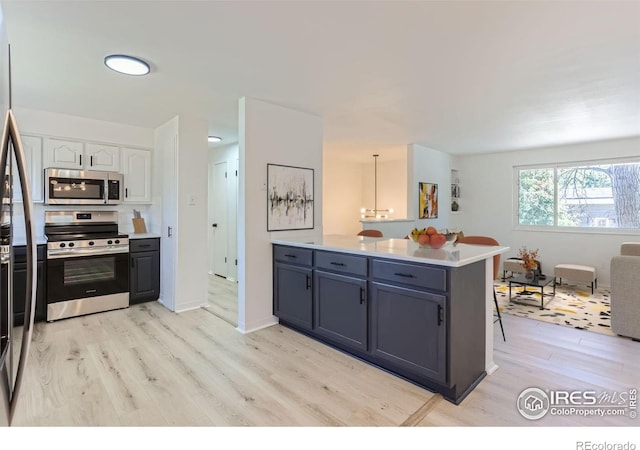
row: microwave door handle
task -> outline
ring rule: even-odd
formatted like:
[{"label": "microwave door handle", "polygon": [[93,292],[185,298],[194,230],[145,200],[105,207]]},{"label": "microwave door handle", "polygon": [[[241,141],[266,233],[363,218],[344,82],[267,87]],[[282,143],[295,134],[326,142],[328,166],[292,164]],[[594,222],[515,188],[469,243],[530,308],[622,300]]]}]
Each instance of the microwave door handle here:
[{"label": "microwave door handle", "polygon": [[[27,265],[25,315],[26,319],[23,330],[22,342],[13,394],[11,399],[10,416],[10,422],[15,412],[27,362],[32,337],[35,314],[35,309],[37,282],[35,227],[33,220],[33,204],[27,176],[25,155],[15,118],[11,109],[8,110],[8,131],[12,142],[21,186],[26,231],[27,257]],[[4,145],[8,146],[8,141],[3,143],[3,155],[5,150]]]},{"label": "microwave door handle", "polygon": [[104,192],[103,196],[104,198],[104,204],[108,204],[109,202],[108,195],[109,185],[109,181],[108,177],[107,177],[104,182]]}]

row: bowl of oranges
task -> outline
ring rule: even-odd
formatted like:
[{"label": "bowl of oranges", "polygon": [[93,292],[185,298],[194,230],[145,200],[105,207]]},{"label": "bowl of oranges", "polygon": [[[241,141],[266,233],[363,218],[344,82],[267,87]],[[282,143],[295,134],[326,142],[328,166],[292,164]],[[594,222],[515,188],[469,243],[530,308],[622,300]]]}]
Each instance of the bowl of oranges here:
[{"label": "bowl of oranges", "polygon": [[457,235],[452,235],[440,233],[435,227],[430,226],[422,229],[414,228],[409,236],[413,241],[418,243],[421,247],[438,249],[448,244],[455,242]]}]

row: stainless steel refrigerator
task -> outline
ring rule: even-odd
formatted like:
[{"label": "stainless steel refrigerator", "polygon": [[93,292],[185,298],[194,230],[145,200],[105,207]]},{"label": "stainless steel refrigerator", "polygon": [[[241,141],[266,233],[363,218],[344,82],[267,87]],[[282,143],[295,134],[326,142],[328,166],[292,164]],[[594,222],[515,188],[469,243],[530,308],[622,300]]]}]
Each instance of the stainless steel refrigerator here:
[{"label": "stainless steel refrigerator", "polygon": [[[0,151],[0,197],[1,201],[0,218],[0,426],[6,426],[11,424],[20,396],[21,386],[24,379],[35,316],[36,282],[37,278],[35,230],[33,220],[33,206],[26,166],[25,156],[16,121],[11,106],[11,82],[10,51],[8,44],[1,43],[0,48],[0,108],[4,121]],[[24,316],[23,321],[18,321],[13,314],[13,284],[14,206],[13,197],[14,189],[20,189],[22,193],[22,205],[20,214],[24,214],[25,234],[27,250],[27,271]],[[7,41],[3,30],[1,30],[0,42]]]}]

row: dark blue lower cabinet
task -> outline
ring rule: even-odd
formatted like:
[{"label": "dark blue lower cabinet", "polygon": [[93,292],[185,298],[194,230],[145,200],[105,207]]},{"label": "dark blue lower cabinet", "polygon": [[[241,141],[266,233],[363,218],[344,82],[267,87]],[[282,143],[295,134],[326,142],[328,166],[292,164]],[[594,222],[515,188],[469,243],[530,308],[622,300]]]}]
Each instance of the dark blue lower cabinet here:
[{"label": "dark blue lower cabinet", "polygon": [[312,313],[313,285],[312,270],[309,268],[276,262],[274,265],[274,314],[283,320],[306,330],[311,330],[312,326]]},{"label": "dark blue lower cabinet", "polygon": [[315,295],[314,318],[314,331],[328,340],[355,350],[367,351],[368,320],[367,281],[363,279],[316,270],[314,279]]},{"label": "dark blue lower cabinet", "polygon": [[371,351],[374,358],[387,362],[404,371],[426,377],[440,383],[445,383],[447,372],[446,367],[447,357],[445,309],[446,297],[427,292],[374,282],[371,286]]},{"label": "dark blue lower cabinet", "polygon": [[274,245],[274,313],[283,324],[435,392],[441,393],[444,398],[456,404],[460,403],[485,376],[485,307],[485,261],[480,261],[460,267],[446,267],[320,250]]},{"label": "dark blue lower cabinet", "polygon": [[129,304],[132,305],[145,302],[158,300],[160,293],[160,238],[147,238],[143,239],[130,239],[129,274]]}]

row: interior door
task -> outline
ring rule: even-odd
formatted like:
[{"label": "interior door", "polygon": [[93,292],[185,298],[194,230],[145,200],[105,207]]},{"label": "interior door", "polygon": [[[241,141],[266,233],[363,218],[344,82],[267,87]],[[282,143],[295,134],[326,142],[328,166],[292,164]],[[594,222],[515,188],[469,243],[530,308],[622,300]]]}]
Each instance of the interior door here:
[{"label": "interior door", "polygon": [[228,265],[228,270],[227,279],[231,281],[237,281],[237,259],[238,255],[237,246],[237,221],[238,199],[238,186],[239,160],[235,158],[234,165],[233,175],[230,172],[229,177],[233,176],[231,186],[228,199],[229,204],[228,229],[228,250],[229,258],[233,259]]},{"label": "interior door", "polygon": [[211,225],[213,232],[213,246],[214,274],[227,278],[228,273],[227,266],[227,207],[228,203],[227,180],[227,161],[216,163],[214,169],[214,179],[212,201],[213,221]]},{"label": "interior door", "polygon": [[175,311],[175,272],[177,253],[177,234],[176,226],[177,208],[176,177],[178,144],[177,125],[175,130],[170,126],[163,130],[160,139],[160,148],[164,180],[171,180],[162,184],[162,196],[163,200],[162,217],[161,262],[161,302],[168,308]]}]

